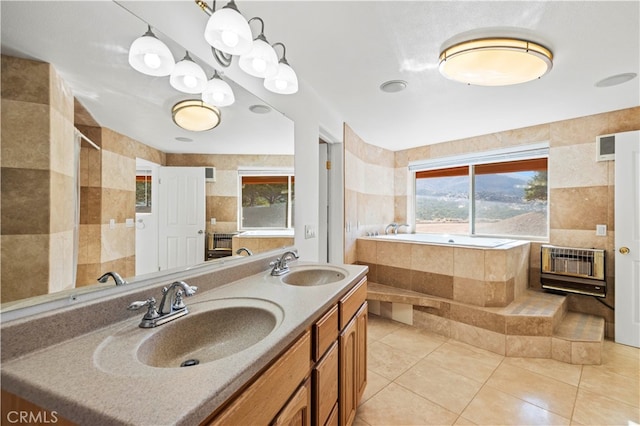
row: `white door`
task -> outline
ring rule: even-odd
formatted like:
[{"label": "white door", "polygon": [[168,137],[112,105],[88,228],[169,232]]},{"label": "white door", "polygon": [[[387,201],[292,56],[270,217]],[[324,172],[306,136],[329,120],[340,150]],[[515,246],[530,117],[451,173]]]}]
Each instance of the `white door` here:
[{"label": "white door", "polygon": [[144,191],[146,196],[140,202],[141,206],[136,205],[136,222],[135,257],[136,275],[141,275],[153,272],[158,271],[158,212],[159,208],[158,203],[158,171],[159,165],[142,159],[136,159],[137,179],[136,185],[138,185],[138,179],[144,179],[144,177],[150,177],[150,182],[145,180],[144,185],[151,184],[150,201],[148,198],[149,191]]},{"label": "white door", "polygon": [[159,172],[159,265],[161,270],[198,264],[204,262],[205,220],[205,169],[201,167],[160,167]]},{"label": "white door", "polygon": [[619,133],[615,135],[615,289],[615,341],[630,346],[640,347],[640,131]]}]

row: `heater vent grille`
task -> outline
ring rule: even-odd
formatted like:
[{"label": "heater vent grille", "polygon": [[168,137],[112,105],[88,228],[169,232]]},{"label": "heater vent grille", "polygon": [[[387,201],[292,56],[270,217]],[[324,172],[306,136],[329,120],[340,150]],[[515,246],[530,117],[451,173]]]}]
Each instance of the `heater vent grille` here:
[{"label": "heater vent grille", "polygon": [[541,249],[541,279],[542,287],[546,289],[577,293],[604,296],[606,292],[605,271],[605,251],[600,249],[589,249],[562,247],[543,245]]}]

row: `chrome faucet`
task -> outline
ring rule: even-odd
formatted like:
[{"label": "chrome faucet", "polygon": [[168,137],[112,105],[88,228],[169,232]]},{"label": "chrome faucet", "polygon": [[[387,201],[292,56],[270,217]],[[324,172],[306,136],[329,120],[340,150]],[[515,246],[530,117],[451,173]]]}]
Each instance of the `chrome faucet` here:
[{"label": "chrome faucet", "polygon": [[[150,328],[158,326],[187,314],[188,310],[183,300],[183,296],[189,297],[196,293],[197,287],[189,285],[183,281],[176,281],[168,287],[164,287],[162,291],[163,295],[161,300],[159,310],[156,306],[156,300],[152,297],[144,301],[137,301],[132,303],[128,306],[128,310],[137,310],[143,307],[147,306],[147,311],[138,327],[145,328]],[[168,299],[169,301],[169,307],[165,308]]]},{"label": "chrome faucet", "polygon": [[292,251],[286,251],[281,257],[270,263],[273,268],[271,272],[271,276],[280,276],[286,274],[289,270],[288,262],[291,260],[300,258],[296,252]]},{"label": "chrome faucet", "polygon": [[242,252],[246,252],[247,256],[249,256],[253,255],[252,251],[245,247],[240,247],[236,252],[236,254],[240,255]]},{"label": "chrome faucet", "polygon": [[116,286],[124,285],[128,282],[122,278],[117,272],[115,272],[109,271],[111,272],[107,272],[97,279],[98,282],[102,283],[106,283],[111,276],[114,279]]},{"label": "chrome faucet", "polygon": [[395,234],[398,234],[399,229],[403,227],[410,227],[410,225],[406,223],[402,224],[398,224],[396,228],[395,229]]},{"label": "chrome faucet", "polygon": [[392,228],[397,235],[398,224],[396,223],[391,223],[385,227],[385,235],[388,234],[389,229]]}]

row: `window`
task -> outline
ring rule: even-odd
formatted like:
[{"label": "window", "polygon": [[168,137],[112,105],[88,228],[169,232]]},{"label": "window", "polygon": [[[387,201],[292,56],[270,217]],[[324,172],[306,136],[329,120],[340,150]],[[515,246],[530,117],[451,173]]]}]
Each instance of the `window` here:
[{"label": "window", "polygon": [[544,238],[548,235],[547,149],[541,149],[537,148],[520,152],[505,152],[466,156],[463,160],[468,164],[461,165],[462,157],[411,165],[410,170],[415,170],[415,228],[417,232]]},{"label": "window", "polygon": [[241,200],[239,214],[240,229],[288,229],[293,228],[294,198],[294,177],[292,172],[283,173],[278,171],[244,172],[240,171]]},{"label": "window", "polygon": [[136,213],[152,213],[152,170],[136,170]]}]

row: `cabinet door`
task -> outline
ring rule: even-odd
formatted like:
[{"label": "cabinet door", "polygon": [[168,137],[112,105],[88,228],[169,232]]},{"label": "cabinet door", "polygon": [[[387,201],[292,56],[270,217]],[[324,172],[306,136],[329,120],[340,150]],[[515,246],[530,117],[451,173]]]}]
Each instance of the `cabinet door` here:
[{"label": "cabinet door", "polygon": [[339,344],[340,352],[339,357],[340,361],[339,370],[339,397],[340,425],[348,426],[352,424],[355,418],[357,406],[356,377],[358,358],[358,348],[356,320],[354,317],[343,330],[339,337]]},{"label": "cabinet door", "polygon": [[356,381],[356,408],[359,403],[364,393],[367,382],[367,332],[368,310],[368,303],[365,302],[356,316],[356,332],[357,348]]},{"label": "cabinet door", "polygon": [[308,378],[307,381],[299,388],[272,423],[272,426],[311,426],[311,409],[310,400],[311,396],[310,389],[310,381]]},{"label": "cabinet door", "polygon": [[324,356],[318,363],[313,371],[313,388],[312,397],[314,410],[313,413],[314,424],[321,426],[325,424],[338,400],[338,345],[334,340],[334,343]]}]

